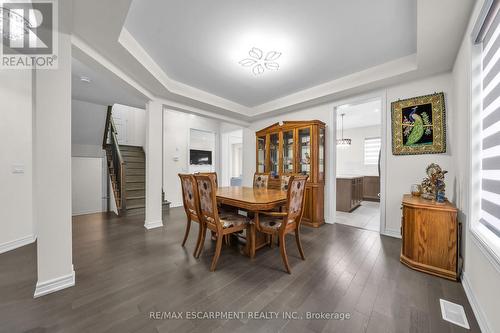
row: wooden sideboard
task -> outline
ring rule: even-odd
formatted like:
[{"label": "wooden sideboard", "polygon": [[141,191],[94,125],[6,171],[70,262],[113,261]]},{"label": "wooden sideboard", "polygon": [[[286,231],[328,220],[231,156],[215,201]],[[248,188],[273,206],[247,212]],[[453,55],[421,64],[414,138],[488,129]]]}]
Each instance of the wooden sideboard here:
[{"label": "wooden sideboard", "polygon": [[359,207],[363,198],[363,176],[338,176],[336,180],[337,187],[336,204],[336,210],[344,212],[350,212]]},{"label": "wooden sideboard", "polygon": [[324,224],[324,204],[325,166],[325,137],[326,133],[325,124],[317,119],[309,121],[285,121],[281,124],[277,123],[256,132],[256,171],[260,173],[270,173],[269,188],[280,188],[280,175],[285,174],[300,174],[309,176],[306,187],[304,214],[302,224],[314,227],[318,227]]},{"label": "wooden sideboard", "polygon": [[452,280],[457,280],[459,277],[459,226],[457,219],[457,210],[455,206],[449,202],[441,204],[407,194],[403,196],[402,207],[402,224],[401,228],[402,238],[402,245],[400,261],[411,268],[431,274]]}]

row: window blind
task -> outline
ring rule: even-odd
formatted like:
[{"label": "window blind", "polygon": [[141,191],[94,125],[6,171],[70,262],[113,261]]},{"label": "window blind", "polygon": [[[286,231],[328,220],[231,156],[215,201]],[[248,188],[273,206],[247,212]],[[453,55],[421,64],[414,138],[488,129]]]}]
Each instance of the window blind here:
[{"label": "window blind", "polygon": [[367,165],[376,165],[378,164],[379,152],[381,148],[381,139],[379,138],[366,138],[364,142],[364,164]]},{"label": "window blind", "polygon": [[481,203],[480,222],[499,238],[500,236],[500,60],[500,15],[497,9],[493,13],[489,12],[489,17],[487,28],[483,29],[482,48],[482,112],[481,117],[482,125],[481,174]]}]

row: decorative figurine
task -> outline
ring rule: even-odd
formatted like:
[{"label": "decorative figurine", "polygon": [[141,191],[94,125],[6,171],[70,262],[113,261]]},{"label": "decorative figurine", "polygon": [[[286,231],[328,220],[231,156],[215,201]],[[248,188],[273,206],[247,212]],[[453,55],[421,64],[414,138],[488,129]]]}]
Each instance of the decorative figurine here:
[{"label": "decorative figurine", "polygon": [[432,163],[426,169],[427,177],[423,179],[421,186],[422,190],[422,198],[430,200],[434,200],[439,203],[443,203],[446,201],[445,192],[445,185],[444,178],[447,171],[442,169],[438,164]]}]

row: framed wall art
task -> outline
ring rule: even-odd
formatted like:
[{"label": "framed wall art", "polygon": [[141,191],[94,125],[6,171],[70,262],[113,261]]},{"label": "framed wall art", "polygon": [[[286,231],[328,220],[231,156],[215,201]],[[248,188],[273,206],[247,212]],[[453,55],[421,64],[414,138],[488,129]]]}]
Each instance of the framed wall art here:
[{"label": "framed wall art", "polygon": [[392,149],[394,155],[431,154],[446,153],[446,128],[445,105],[444,92],[423,96],[403,100],[399,100],[391,103],[392,127]]}]

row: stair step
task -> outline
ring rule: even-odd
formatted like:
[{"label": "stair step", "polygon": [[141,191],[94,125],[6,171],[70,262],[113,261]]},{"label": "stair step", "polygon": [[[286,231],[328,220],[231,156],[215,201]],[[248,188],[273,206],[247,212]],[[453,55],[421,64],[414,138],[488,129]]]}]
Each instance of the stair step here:
[{"label": "stair step", "polygon": [[145,189],[135,189],[135,190],[127,188],[126,192],[127,198],[141,197],[145,197]]},{"label": "stair step", "polygon": [[123,145],[119,145],[120,151],[143,151],[143,148],[140,146],[135,146]]},{"label": "stair step", "polygon": [[145,162],[143,161],[141,162],[127,162],[126,164],[126,168],[129,169],[145,169]]},{"label": "stair step", "polygon": [[145,170],[143,167],[142,169],[138,168],[133,168],[131,169],[127,168],[125,172],[126,172],[126,176],[141,175],[145,175]]},{"label": "stair step", "polygon": [[128,150],[121,152],[121,153],[124,158],[129,157],[143,157],[145,156],[144,152],[140,151],[129,151]]},{"label": "stair step", "polygon": [[140,215],[144,215],[145,213],[145,208],[143,207],[133,208],[131,209],[127,207],[125,214],[128,216]]},{"label": "stair step", "polygon": [[124,159],[127,164],[131,162],[140,162],[144,163],[145,161],[145,157],[126,156],[123,156]]},{"label": "stair step", "polygon": [[145,205],[145,199],[144,197],[140,198],[128,198],[127,196],[126,203],[126,207],[135,207],[139,205],[144,207]]},{"label": "stair step", "polygon": [[145,208],[145,202],[143,203],[138,203],[130,204],[129,206],[128,202],[126,208],[128,210],[131,210],[139,208]]},{"label": "stair step", "polygon": [[144,191],[145,189],[145,183],[143,182],[128,182],[130,183],[126,183],[126,191],[128,192],[132,190],[140,190]]},{"label": "stair step", "polygon": [[127,183],[138,182],[145,182],[145,175],[126,175],[126,181]]}]

